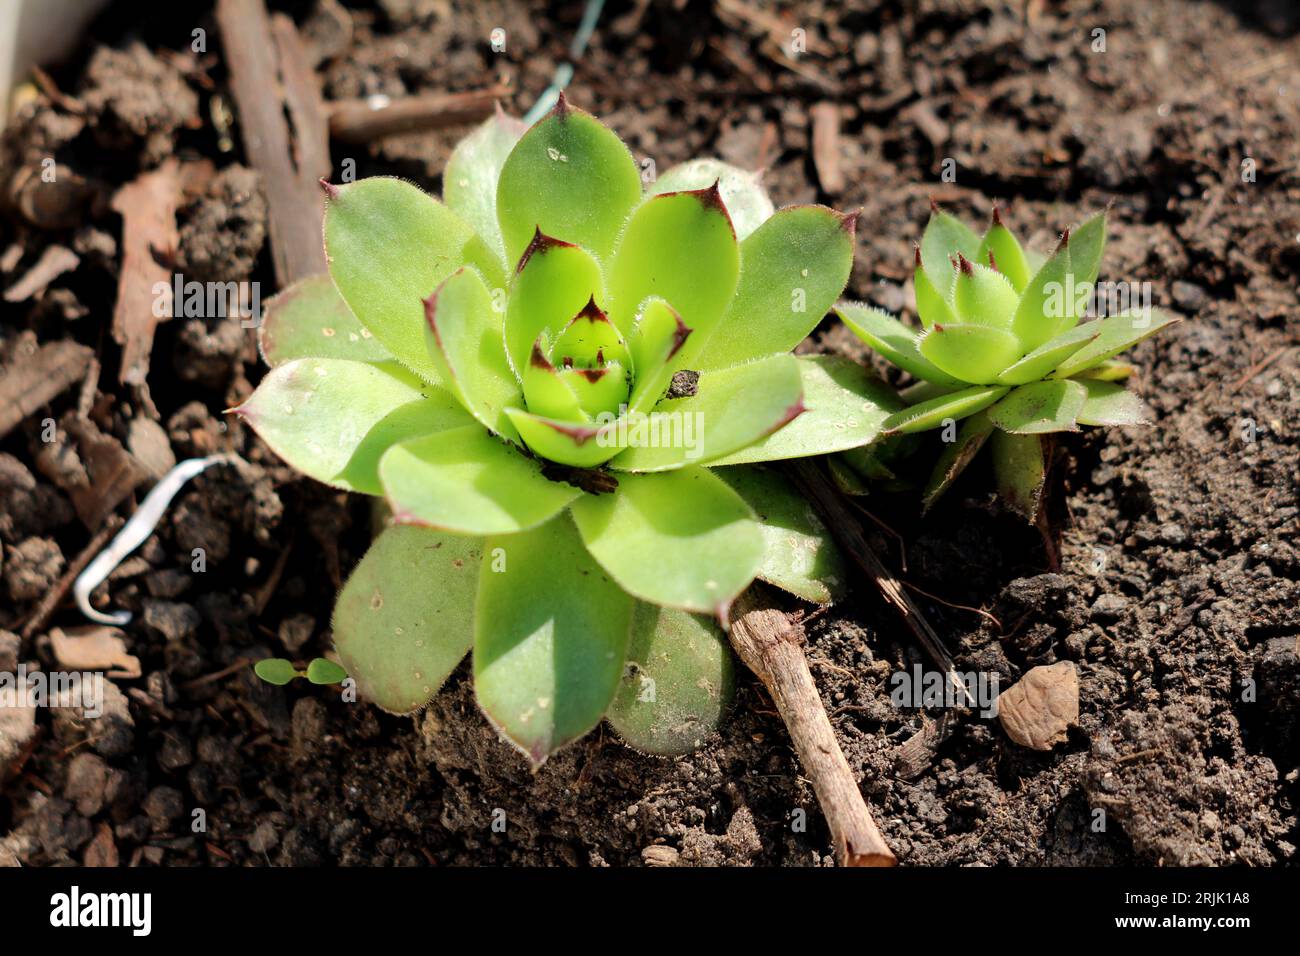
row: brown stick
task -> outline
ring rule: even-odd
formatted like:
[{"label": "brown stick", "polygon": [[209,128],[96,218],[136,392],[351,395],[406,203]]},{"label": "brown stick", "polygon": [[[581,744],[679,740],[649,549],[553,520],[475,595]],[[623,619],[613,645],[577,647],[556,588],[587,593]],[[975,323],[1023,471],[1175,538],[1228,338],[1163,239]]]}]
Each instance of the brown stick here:
[{"label": "brown stick", "polygon": [[45,625],[66,596],[76,579],[95,555],[99,553],[125,521],[115,516],[107,520],[69,566],[52,589],[47,592],[21,629],[21,636],[25,639],[29,638]]},{"label": "brown stick", "polygon": [[[269,208],[272,257],[278,284],[284,287],[301,278],[326,271],[321,232],[322,195],[317,181],[330,173],[327,129],[318,89],[293,22],[284,17],[269,18],[263,0],[218,0],[216,12],[245,150],[252,165],[261,174]],[[294,124],[291,130],[286,112]]]},{"label": "brown stick", "polygon": [[431,94],[391,99],[384,97],[334,101],[328,104],[330,133],[338,140],[353,143],[363,143],[396,134],[433,130],[480,121],[491,115],[496,101],[509,93],[508,87],[500,87],[462,92]]},{"label": "brown stick", "polygon": [[737,600],[729,639],[740,658],[759,677],[771,695],[787,727],[806,774],[811,781],[832,834],[838,863],[845,866],[892,866],[897,862],[872,818],[836,738],[809,669],[803,648],[805,642],[804,629],[751,588]]},{"label": "brown stick", "polygon": [[943,670],[961,698],[972,704],[964,682],[958,675],[953,661],[939,636],[893,574],[885,568],[869,545],[860,526],[841,498],[839,493],[818,467],[808,460],[800,459],[790,462],[786,470],[805,496],[813,503],[833,537],[875,584],[885,601],[897,609],[932,661]]}]

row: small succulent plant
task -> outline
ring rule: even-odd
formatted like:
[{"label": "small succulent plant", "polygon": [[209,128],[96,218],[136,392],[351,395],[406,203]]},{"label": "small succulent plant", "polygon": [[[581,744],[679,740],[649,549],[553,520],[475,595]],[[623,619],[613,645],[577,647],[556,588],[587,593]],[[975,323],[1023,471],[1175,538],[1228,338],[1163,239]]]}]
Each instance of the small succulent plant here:
[{"label": "small succulent plant", "polygon": [[727,702],[732,663],[719,627],[732,600],[757,577],[814,602],[829,599],[839,560],[815,518],[779,475],[754,463],[839,451],[867,444],[900,401],[881,383],[847,358],[789,355],[841,294],[852,266],[856,217],[811,204],[775,210],[755,176],[709,159],[673,168],[644,189],[638,164],[614,132],[562,100],[529,130],[500,113],[458,145],[444,174],[443,203],[398,178],[376,178],[329,186],[324,228],[329,273],[289,288],[268,305],[259,340],[271,371],[237,412],[294,468],[329,485],[384,498],[392,517],[341,591],[332,620],[336,650],[363,697],[394,713],[423,707],[471,648],[476,696],[488,718],[537,765],[605,718],[633,746],[659,754],[689,750],[719,721]]},{"label": "small succulent plant", "polygon": [[[1119,383],[1133,370],[1113,357],[1174,321],[1153,310],[1128,310],[1086,321],[1093,309],[1106,232],[1104,211],[1063,236],[1053,254],[1045,259],[1024,249],[994,207],[992,222],[982,238],[961,221],[935,206],[916,252],[914,283],[917,312],[923,328],[918,332],[880,310],[862,304],[842,303],[835,310],[848,327],[874,350],[919,381],[902,395],[910,406],[885,420],[884,437],[943,428],[946,445],[923,492],[923,506],[928,510],[990,439],[997,486],[1003,500],[1030,521],[1038,515],[1046,469],[1044,436],[1089,425],[1141,424],[1148,420],[1143,402]],[[848,457],[850,461],[877,462],[880,445]]]}]

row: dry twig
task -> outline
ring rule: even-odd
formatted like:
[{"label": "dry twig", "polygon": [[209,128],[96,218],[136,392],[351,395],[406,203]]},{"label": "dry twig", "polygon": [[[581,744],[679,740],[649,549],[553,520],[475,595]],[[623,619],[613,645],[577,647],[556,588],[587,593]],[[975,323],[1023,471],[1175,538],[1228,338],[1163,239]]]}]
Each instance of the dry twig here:
[{"label": "dry twig", "polygon": [[785,613],[772,606],[752,588],[737,599],[729,641],[746,665],[757,675],[771,695],[790,734],[805,773],[812,784],[831,832],[839,864],[849,866],[893,866],[896,860],[872,818],[850,768],[840,748],[810,672],[804,649],[804,629]]},{"label": "dry twig", "polygon": [[970,701],[966,686],[956,672],[955,665],[940,637],[894,575],[884,567],[869,545],[858,523],[844,503],[841,495],[817,465],[805,460],[795,460],[789,464],[787,472],[803,493],[812,503],[837,542],[874,583],[885,600],[897,609],[931,660],[944,671],[950,683],[958,692],[961,700]]}]

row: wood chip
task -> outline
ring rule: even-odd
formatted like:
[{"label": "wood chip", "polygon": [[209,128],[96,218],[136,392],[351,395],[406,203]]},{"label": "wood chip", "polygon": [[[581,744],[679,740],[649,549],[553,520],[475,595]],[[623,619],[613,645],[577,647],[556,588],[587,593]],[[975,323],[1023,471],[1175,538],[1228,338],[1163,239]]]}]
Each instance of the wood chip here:
[{"label": "wood chip", "polygon": [[90,478],[88,486],[70,491],[75,510],[85,526],[92,531],[98,528],[111,512],[137,487],[149,477],[149,472],[113,436],[102,433],[90,420],[77,419],[69,416],[64,421],[67,430],[77,443],[78,454]]},{"label": "wood chip", "polygon": [[272,260],[278,285],[283,288],[309,275],[325,272],[326,266],[320,228],[324,196],[317,181],[330,174],[328,126],[321,101],[319,83],[293,22],[282,14],[269,17],[264,0],[218,0],[215,11],[246,155],[262,179],[269,206],[269,226]]},{"label": "wood chip", "polygon": [[178,249],[179,237],[176,222],[176,209],[180,193],[179,165],[175,158],[170,158],[156,169],[143,174],[120,189],[112,200],[112,208],[123,216],[122,265],[112,324],[112,336],[123,349],[119,382],[143,387],[148,372],[155,330],[158,323],[170,317],[170,307],[164,317],[156,316],[154,287],[160,282],[170,289],[173,281],[168,268],[158,262],[155,256],[170,257]]},{"label": "wood chip", "polygon": [[69,248],[57,244],[47,246],[41,256],[26,274],[5,291],[3,297],[5,301],[12,303],[22,302],[40,295],[46,290],[51,282],[59,276],[76,268],[80,262],[80,257]]},{"label": "wood chip", "polygon": [[106,823],[101,823],[94,838],[87,846],[83,856],[83,863],[85,867],[106,868],[111,868],[119,866],[119,855],[115,844],[111,827]]},{"label": "wood chip", "polygon": [[949,723],[949,712],[944,712],[937,721],[923,717],[923,726],[906,741],[894,750],[896,773],[900,779],[911,780],[921,775],[932,763],[939,747],[950,734]]},{"label": "wood chip", "polygon": [[811,111],[812,125],[812,149],[814,165],[823,191],[829,194],[838,194],[844,190],[846,183],[841,167],[840,128],[839,110],[834,102],[824,101],[813,106]]},{"label": "wood chip", "polygon": [[0,439],[16,425],[46,404],[84,376],[93,356],[91,349],[70,340],[61,340],[43,345],[30,356],[19,356],[0,372]]},{"label": "wood chip", "polygon": [[1051,750],[1053,746],[1066,740],[1068,728],[1077,723],[1079,708],[1079,683],[1075,665],[1068,660],[1052,665],[1034,667],[1017,683],[1000,695],[997,702],[998,715],[1004,729],[1011,739],[1022,746],[1041,751]]},{"label": "wood chip", "polygon": [[136,679],[142,675],[141,663],[138,658],[128,653],[123,637],[125,633],[117,628],[101,625],[88,625],[63,630],[56,628],[50,631],[52,651],[60,666],[70,671],[104,671],[109,678]]}]

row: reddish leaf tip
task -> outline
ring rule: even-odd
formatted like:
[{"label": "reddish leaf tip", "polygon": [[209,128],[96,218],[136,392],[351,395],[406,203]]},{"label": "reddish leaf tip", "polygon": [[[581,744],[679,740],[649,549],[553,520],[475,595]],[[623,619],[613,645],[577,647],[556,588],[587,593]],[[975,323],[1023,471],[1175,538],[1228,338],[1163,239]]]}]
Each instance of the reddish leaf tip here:
[{"label": "reddish leaf tip", "polygon": [[930,211],[932,215],[936,215],[940,213],[941,209],[936,199],[933,196],[929,197]]},{"label": "reddish leaf tip", "polygon": [[593,323],[598,322],[610,323],[607,314],[597,306],[594,300],[594,294],[591,294],[588,301],[570,322],[570,326],[579,319],[584,318]]},{"label": "reddish leaf tip", "polygon": [[1001,218],[999,206],[997,203],[994,203],[992,209],[992,222],[993,226],[1003,226],[1003,222]]},{"label": "reddish leaf tip", "polygon": [[855,235],[857,223],[863,212],[863,208],[859,207],[857,210],[843,213],[837,213],[841,227],[845,232],[851,236]]},{"label": "reddish leaf tip", "polygon": [[973,265],[970,261],[965,258],[964,254],[958,252],[958,259],[959,267],[962,273],[968,276],[973,276],[974,272]]},{"label": "reddish leaf tip", "polygon": [[322,189],[329,199],[335,199],[339,194],[341,188],[329,182],[325,177],[321,177],[318,181]]},{"label": "reddish leaf tip", "polygon": [[574,247],[572,243],[549,236],[542,232],[538,223],[535,227],[535,233],[529,244],[522,255],[516,268],[516,273],[521,273],[532,256],[545,253],[555,248],[564,247]]},{"label": "reddish leaf tip", "polygon": [[919,244],[914,243],[914,249],[915,267],[919,269],[922,268],[922,252]]},{"label": "reddish leaf tip", "polygon": [[584,377],[589,383],[594,384],[600,381],[610,370],[606,367],[601,368],[579,369],[578,373]]},{"label": "reddish leaf tip", "polygon": [[[601,433],[602,429],[582,425],[563,422],[543,417],[540,422],[555,431],[570,437],[579,448]],[[611,426],[603,426],[607,428]]]},{"label": "reddish leaf tip", "polygon": [[691,328],[687,327],[676,310],[669,306],[669,308],[672,313],[676,324],[673,336],[673,343],[666,358],[671,359],[678,353],[693,331]]},{"label": "reddish leaf tip", "polygon": [[564,120],[570,114],[570,107],[563,89],[558,94],[556,102],[552,110],[553,115],[559,120]]},{"label": "reddish leaf tip", "polygon": [[1062,234],[1054,255],[1067,247],[1072,232],[1068,226]]},{"label": "reddish leaf tip", "polygon": [[539,337],[539,341],[534,342],[530,356],[530,363],[533,367],[548,371],[555,372],[554,367],[541,350]]},{"label": "reddish leaf tip", "polygon": [[995,257],[994,250],[990,248],[988,251],[989,265],[995,271],[999,271]]}]

